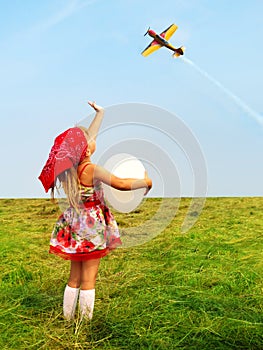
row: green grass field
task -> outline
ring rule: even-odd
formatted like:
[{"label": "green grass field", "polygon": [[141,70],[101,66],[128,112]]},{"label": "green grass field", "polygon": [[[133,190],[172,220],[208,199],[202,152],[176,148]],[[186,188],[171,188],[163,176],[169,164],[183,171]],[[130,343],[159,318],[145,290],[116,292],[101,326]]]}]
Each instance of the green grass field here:
[{"label": "green grass field", "polygon": [[[0,305],[1,349],[105,349],[109,350],[134,349],[203,349],[263,349],[263,285],[262,281],[263,263],[263,198],[208,198],[197,223],[185,234],[181,233],[180,228],[189,204],[189,199],[182,199],[176,217],[162,233],[147,243],[136,247],[117,250],[102,260],[96,288],[96,301],[92,323],[66,323],[62,316],[62,297],[68,275],[69,263],[57,257],[48,254],[50,233],[59,211],[48,199],[0,199],[1,266]],[[137,224],[157,210],[160,201],[156,199],[146,199],[139,209],[127,215],[116,213],[115,217],[121,226]]]}]

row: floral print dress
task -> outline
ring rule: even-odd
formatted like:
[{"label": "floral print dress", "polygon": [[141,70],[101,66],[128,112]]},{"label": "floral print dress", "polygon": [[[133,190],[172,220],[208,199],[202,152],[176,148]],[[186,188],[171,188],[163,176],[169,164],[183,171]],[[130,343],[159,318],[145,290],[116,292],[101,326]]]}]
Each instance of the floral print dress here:
[{"label": "floral print dress", "polygon": [[58,219],[56,223],[51,236],[49,252],[58,255],[67,260],[79,261],[100,258],[108,254],[110,250],[117,248],[121,243],[119,232],[116,221],[109,209],[105,204],[102,186],[100,182],[94,186],[88,186],[80,185],[81,204],[78,211],[72,207],[67,208]]}]

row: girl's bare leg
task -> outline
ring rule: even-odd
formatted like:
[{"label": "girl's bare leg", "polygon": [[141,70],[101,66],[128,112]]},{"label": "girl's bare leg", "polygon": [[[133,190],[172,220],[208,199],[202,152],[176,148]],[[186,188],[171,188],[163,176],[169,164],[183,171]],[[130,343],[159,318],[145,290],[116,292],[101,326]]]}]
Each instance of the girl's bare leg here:
[{"label": "girl's bare leg", "polygon": [[100,261],[100,259],[94,259],[85,261],[82,262],[81,279],[81,290],[88,290],[93,289],[95,288],[96,280],[98,272]]},{"label": "girl's bare leg", "polygon": [[68,285],[73,288],[79,288],[80,286],[81,280],[82,266],[82,262],[80,261],[71,261],[70,276],[69,275]]},{"label": "girl's bare leg", "polygon": [[85,318],[92,319],[95,300],[95,287],[98,270],[100,262],[100,259],[95,259],[93,260],[89,260],[82,263],[81,280],[81,287],[79,301],[80,308],[81,318]]},{"label": "girl's bare leg", "polygon": [[81,277],[81,272],[82,266],[81,262],[77,262],[71,261],[70,277],[69,278],[67,286],[65,288],[63,302],[63,312],[65,319],[70,320],[74,319],[77,302],[79,293],[79,289]]}]

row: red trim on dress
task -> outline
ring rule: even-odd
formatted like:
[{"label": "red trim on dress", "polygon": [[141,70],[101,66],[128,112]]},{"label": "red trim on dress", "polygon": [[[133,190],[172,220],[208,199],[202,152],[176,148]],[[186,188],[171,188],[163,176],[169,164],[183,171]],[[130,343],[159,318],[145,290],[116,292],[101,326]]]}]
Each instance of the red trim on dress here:
[{"label": "red trim on dress", "polygon": [[63,251],[58,247],[50,246],[49,253],[57,255],[66,260],[77,261],[85,261],[94,259],[98,259],[103,257],[109,254],[110,250],[110,248],[108,247],[102,250],[97,250],[87,253],[68,253]]},{"label": "red trim on dress", "polygon": [[86,208],[89,208],[94,207],[98,205],[101,205],[102,207],[103,203],[99,200],[94,200],[96,201],[91,201],[83,202],[83,206]]}]

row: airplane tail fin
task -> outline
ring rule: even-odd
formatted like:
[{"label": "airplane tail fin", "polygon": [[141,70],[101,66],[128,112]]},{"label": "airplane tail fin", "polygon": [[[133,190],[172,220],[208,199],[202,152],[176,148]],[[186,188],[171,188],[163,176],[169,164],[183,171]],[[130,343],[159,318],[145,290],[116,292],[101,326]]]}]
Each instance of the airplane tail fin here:
[{"label": "airplane tail fin", "polygon": [[172,56],[175,58],[179,57],[184,54],[185,50],[185,47],[183,46],[179,47],[181,48],[176,49],[176,50],[173,54]]}]

